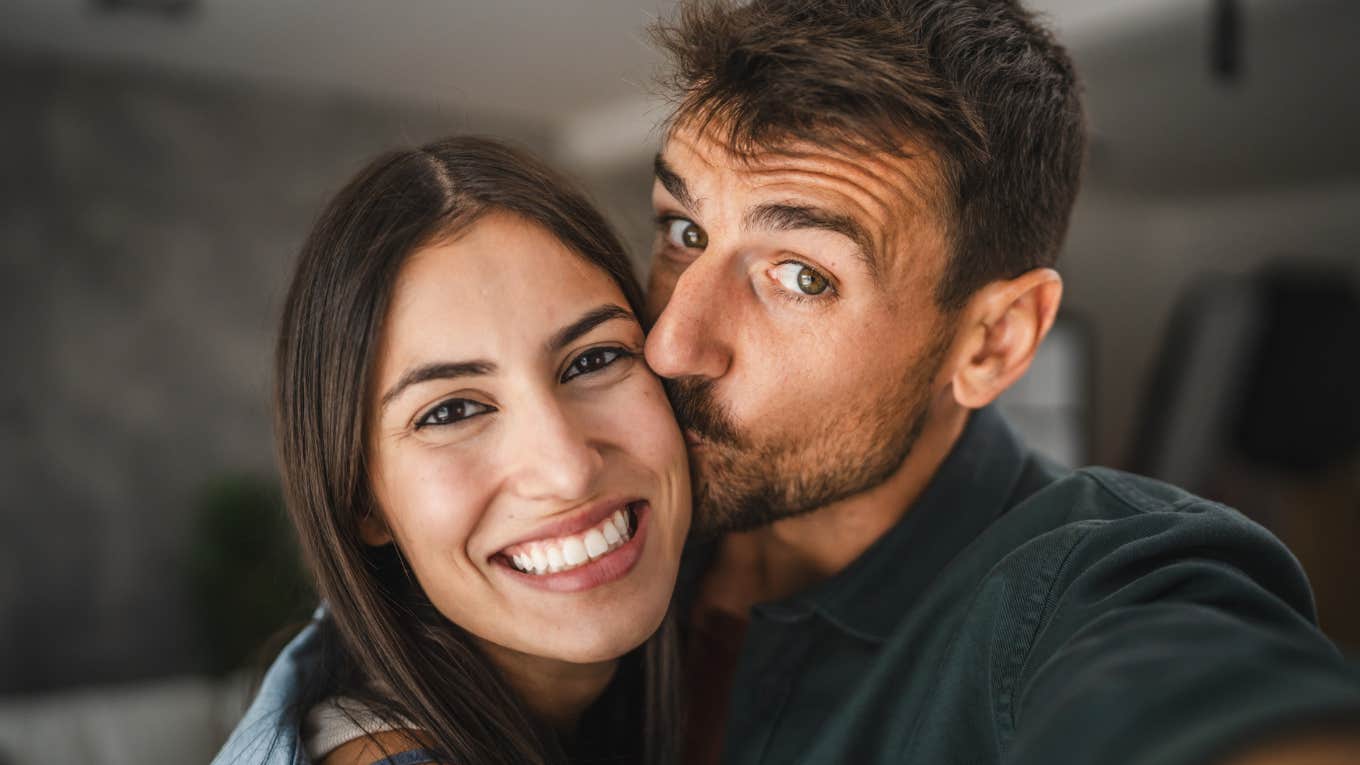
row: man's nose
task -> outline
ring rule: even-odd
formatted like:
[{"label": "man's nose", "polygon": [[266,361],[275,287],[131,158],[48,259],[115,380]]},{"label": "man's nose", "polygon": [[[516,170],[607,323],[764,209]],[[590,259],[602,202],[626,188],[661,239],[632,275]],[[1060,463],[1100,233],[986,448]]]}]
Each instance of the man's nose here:
[{"label": "man's nose", "polygon": [[645,357],[652,370],[663,377],[672,378],[695,376],[717,379],[727,372],[732,360],[730,341],[732,327],[730,302],[725,293],[727,268],[722,260],[708,255],[697,259],[680,275],[665,307],[652,327],[645,344]]},{"label": "man's nose", "polygon": [[519,469],[515,478],[515,491],[526,499],[572,501],[588,498],[594,490],[604,464],[601,447],[584,423],[574,422],[560,402],[554,400],[539,405],[531,412],[525,412],[508,448],[517,458]]}]

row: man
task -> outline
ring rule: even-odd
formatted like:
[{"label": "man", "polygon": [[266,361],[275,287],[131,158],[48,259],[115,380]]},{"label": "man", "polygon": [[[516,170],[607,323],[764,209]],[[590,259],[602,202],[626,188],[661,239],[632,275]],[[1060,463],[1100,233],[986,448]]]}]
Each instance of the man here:
[{"label": "man", "polygon": [[1156,482],[1103,469],[1064,471],[1027,451],[988,404],[1024,373],[1059,310],[1063,282],[1053,268],[1077,189],[1085,136],[1075,74],[1065,52],[1022,8],[1006,0],[757,0],[748,4],[693,2],[654,32],[672,61],[677,104],[658,157],[653,198],[659,229],[649,285],[655,323],[645,347],[649,364],[666,379],[691,446],[698,532],[681,593],[691,697],[686,762],[1144,763],[1267,762],[1340,762],[1357,752],[1343,734],[1360,714],[1360,685],[1313,623],[1311,595],[1296,561],[1270,534],[1230,510]]}]

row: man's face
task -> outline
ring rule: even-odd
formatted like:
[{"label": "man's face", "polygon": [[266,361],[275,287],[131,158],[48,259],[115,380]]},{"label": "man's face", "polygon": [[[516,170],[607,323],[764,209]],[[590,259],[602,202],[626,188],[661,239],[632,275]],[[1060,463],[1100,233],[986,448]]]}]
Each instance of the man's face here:
[{"label": "man's face", "polygon": [[647,361],[664,378],[690,445],[695,484],[695,530],[708,534],[748,529],[813,510],[879,485],[902,465],[943,382],[939,373],[953,328],[932,297],[947,261],[944,228],[927,190],[936,187],[935,172],[924,152],[908,157],[842,153],[798,145],[742,159],[728,153],[717,134],[677,126],[658,158],[652,201],[659,225],[649,283],[649,311],[657,321],[646,343]]}]

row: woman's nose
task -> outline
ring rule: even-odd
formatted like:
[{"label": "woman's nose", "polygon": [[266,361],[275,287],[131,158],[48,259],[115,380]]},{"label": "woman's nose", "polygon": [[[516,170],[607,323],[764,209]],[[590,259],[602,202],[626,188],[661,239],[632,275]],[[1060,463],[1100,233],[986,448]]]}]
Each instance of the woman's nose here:
[{"label": "woman's nose", "polygon": [[526,412],[523,420],[516,429],[514,441],[507,445],[508,451],[517,456],[518,469],[515,478],[515,491],[527,499],[573,501],[588,497],[594,492],[604,464],[599,443],[592,437],[584,423],[574,422],[567,411],[558,403],[552,402],[535,407],[532,413]]}]

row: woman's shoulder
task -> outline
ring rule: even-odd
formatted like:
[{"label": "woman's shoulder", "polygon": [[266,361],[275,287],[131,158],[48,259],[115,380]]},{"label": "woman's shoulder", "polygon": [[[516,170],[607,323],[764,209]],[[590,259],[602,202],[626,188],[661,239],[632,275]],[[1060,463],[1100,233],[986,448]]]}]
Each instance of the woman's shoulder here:
[{"label": "woman's shoulder", "polygon": [[[408,750],[421,744],[415,737],[417,726],[402,718],[379,714],[363,701],[346,696],[334,696],[321,701],[308,710],[302,728],[303,743],[311,760],[332,765],[336,762],[350,763],[352,758],[332,759],[333,754],[366,751],[355,744],[371,744],[374,751],[402,751],[390,747],[398,746]],[[383,757],[364,759],[365,765]]]},{"label": "woman's shoulder", "polygon": [[377,732],[361,736],[341,745],[323,757],[312,759],[318,765],[417,765],[437,762],[433,755],[418,738],[415,731],[402,729]]},{"label": "woman's shoulder", "polygon": [[[263,765],[294,765],[305,750],[309,761],[323,765],[416,765],[436,762],[417,737],[416,725],[399,718],[389,723],[359,700],[335,695],[307,708],[301,706],[305,687],[322,671],[323,634],[330,617],[323,605],[314,612],[312,619],[279,653],[266,672],[250,705],[212,765],[237,765],[242,762]],[[308,709],[300,720],[296,713],[304,708]]]},{"label": "woman's shoulder", "polygon": [[326,617],[324,608],[318,608],[310,623],[301,630],[278,655],[265,674],[250,705],[214,761],[212,765],[232,765],[236,763],[291,764],[300,745],[297,729],[290,724],[289,712],[297,698],[303,678],[313,673],[319,658],[320,624]]}]

